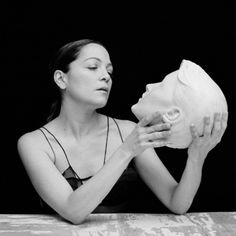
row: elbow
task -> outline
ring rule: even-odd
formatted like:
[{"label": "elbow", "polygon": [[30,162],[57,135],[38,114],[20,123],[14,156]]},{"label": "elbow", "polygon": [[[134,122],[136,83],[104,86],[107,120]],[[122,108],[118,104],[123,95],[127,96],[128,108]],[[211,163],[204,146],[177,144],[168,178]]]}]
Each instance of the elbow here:
[{"label": "elbow", "polygon": [[72,218],[69,220],[71,224],[72,223],[74,225],[78,225],[83,224],[87,217],[82,218],[81,216],[81,218],[79,217],[77,218]]},{"label": "elbow", "polygon": [[187,213],[188,209],[176,209],[171,211],[173,212],[173,213],[177,215],[185,215]]},{"label": "elbow", "polygon": [[74,195],[72,193],[68,198],[66,202],[63,207],[61,214],[59,213],[61,216],[71,223],[75,225],[79,225],[84,223],[87,219],[90,214],[94,209],[93,208],[90,204],[82,203],[78,197],[78,195],[76,199],[72,196]]},{"label": "elbow", "polygon": [[176,204],[172,204],[169,208],[169,210],[173,213],[177,215],[183,215],[187,213],[189,209],[191,204],[180,204],[180,203],[178,204],[174,203]]},{"label": "elbow", "polygon": [[76,225],[80,225],[80,224],[84,223],[84,222],[87,218],[89,214],[90,213],[85,212],[81,209],[76,209],[75,206],[73,210],[70,206],[67,206],[62,212],[58,212],[64,219],[72,224]]},{"label": "elbow", "polygon": [[66,213],[68,214],[62,214],[63,218],[70,222],[71,224],[75,225],[79,225],[84,223],[87,218],[87,216],[85,216],[78,214]]},{"label": "elbow", "polygon": [[187,213],[189,209],[192,204],[192,199],[183,200],[179,201],[174,199],[173,197],[169,205],[169,210],[175,214],[179,215],[183,215]]},{"label": "elbow", "polygon": [[183,215],[187,213],[190,207],[190,205],[186,204],[188,205],[178,205],[174,207],[174,206],[169,209],[175,214],[179,215]]}]

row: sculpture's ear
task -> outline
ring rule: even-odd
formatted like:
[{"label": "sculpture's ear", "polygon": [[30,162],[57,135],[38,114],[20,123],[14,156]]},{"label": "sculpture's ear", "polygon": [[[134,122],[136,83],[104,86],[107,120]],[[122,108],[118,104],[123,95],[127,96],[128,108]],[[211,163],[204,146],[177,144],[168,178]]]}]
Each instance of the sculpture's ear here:
[{"label": "sculpture's ear", "polygon": [[178,107],[172,107],[164,114],[163,115],[163,119],[165,122],[174,123],[178,121],[181,117],[182,116],[182,112],[180,108]]}]

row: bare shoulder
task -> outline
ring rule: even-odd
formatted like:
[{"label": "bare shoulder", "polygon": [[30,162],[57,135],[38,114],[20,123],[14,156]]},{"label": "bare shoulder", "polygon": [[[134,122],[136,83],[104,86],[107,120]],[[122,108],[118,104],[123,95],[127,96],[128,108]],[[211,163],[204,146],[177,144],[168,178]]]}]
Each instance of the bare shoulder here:
[{"label": "bare shoulder", "polygon": [[[40,130],[41,129],[37,129],[30,132],[28,132],[24,134],[20,137],[19,138],[17,142],[17,146],[20,147],[39,148],[44,148],[47,143],[43,134]],[[42,126],[45,127],[49,127],[49,128],[53,127],[54,123],[55,123],[54,120]]]},{"label": "bare shoulder", "polygon": [[17,146],[18,152],[21,158],[23,158],[26,156],[28,156],[27,153],[35,152],[39,152],[44,150],[45,144],[42,134],[40,130],[36,130],[24,134],[20,137],[19,138],[17,142]]},{"label": "bare shoulder", "polygon": [[125,137],[129,135],[132,131],[135,128],[136,124],[135,122],[129,120],[115,119],[121,130],[122,134],[124,134]]},{"label": "bare shoulder", "polygon": [[34,130],[36,131],[29,132],[24,134],[18,139],[17,144],[19,146],[24,146],[33,145],[33,146],[37,145],[39,140],[41,139],[40,135],[40,131],[38,130]]}]

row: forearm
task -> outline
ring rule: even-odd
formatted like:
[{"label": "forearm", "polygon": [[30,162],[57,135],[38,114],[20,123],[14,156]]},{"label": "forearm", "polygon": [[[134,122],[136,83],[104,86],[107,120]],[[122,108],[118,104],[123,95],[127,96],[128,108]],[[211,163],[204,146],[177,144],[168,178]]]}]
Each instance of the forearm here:
[{"label": "forearm", "polygon": [[200,137],[195,126],[191,124],[190,129],[193,140],[191,144],[188,148],[188,158],[186,166],[180,182],[175,189],[172,196],[171,203],[172,208],[175,212],[182,213],[186,212],[189,208],[197,191],[201,181],[202,169],[203,164],[210,150],[212,150],[220,141],[224,133],[227,126],[227,113],[223,113],[221,117],[219,113],[214,113],[214,120],[212,125],[209,116],[204,117],[203,135]]},{"label": "forearm", "polygon": [[177,213],[180,214],[187,212],[187,211],[191,205],[194,198],[199,187],[201,181],[202,171],[204,160],[199,158],[195,158],[191,156],[189,156],[187,160],[186,166],[182,175],[181,179],[179,183],[175,188],[173,192],[170,205],[172,211]]},{"label": "forearm", "polygon": [[99,205],[109,192],[117,181],[129,163],[132,158],[129,154],[125,152],[120,148],[113,154],[101,170],[93,177],[71,194],[68,200],[68,204],[66,214],[66,218],[73,222],[73,223],[77,224],[81,222]]}]

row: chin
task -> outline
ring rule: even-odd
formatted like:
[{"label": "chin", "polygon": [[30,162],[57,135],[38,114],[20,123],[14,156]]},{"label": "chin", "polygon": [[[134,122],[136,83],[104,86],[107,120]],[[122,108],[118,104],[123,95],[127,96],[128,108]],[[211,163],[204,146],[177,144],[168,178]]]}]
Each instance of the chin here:
[{"label": "chin", "polygon": [[134,104],[131,108],[132,113],[135,115],[138,120],[140,120],[145,117],[145,116],[150,115],[155,112],[155,108],[150,108],[150,106],[145,106],[145,104],[135,103],[137,104]]},{"label": "chin", "polygon": [[137,116],[138,114],[142,113],[142,111],[138,105],[138,103],[134,104],[131,108],[132,113]]},{"label": "chin", "polygon": [[103,101],[105,100],[101,101],[97,101],[93,103],[94,107],[97,109],[99,109],[105,107],[107,103],[107,100]]},{"label": "chin", "polygon": [[131,109],[132,113],[136,112],[135,111],[135,106],[136,104],[132,106]]}]

